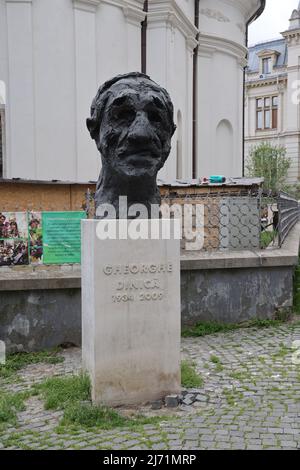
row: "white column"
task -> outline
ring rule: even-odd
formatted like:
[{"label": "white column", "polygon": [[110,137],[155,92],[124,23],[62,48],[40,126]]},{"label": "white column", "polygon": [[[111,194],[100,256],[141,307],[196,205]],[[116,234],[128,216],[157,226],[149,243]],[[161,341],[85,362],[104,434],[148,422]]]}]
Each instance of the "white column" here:
[{"label": "white column", "polygon": [[143,10],[143,2],[140,0],[102,0],[100,6],[97,10],[96,19],[96,32],[97,36],[96,40],[97,48],[97,79],[99,84],[111,78],[116,75],[141,70],[141,23],[145,16]]},{"label": "white column", "polygon": [[77,145],[76,150],[77,156],[76,177],[77,181],[86,182],[92,180],[96,180],[100,169],[100,157],[94,142],[90,137],[86,125],[86,119],[89,115],[91,102],[96,93],[98,86],[96,76],[97,76],[96,57],[96,9],[102,0],[73,0],[74,4],[75,40],[75,64],[76,86],[76,141]]},{"label": "white column", "polygon": [[[4,0],[1,0],[0,3],[0,96],[0,108],[2,103],[2,115],[3,119],[2,126],[5,125],[5,142],[3,146],[3,177],[8,177],[9,171],[9,126],[8,91],[8,56],[7,33],[7,25],[6,4]],[[5,110],[3,110],[4,106]]]},{"label": "white column", "polygon": [[186,39],[186,96],[185,125],[185,141],[186,143],[184,151],[184,169],[183,178],[192,178],[193,168],[192,169],[193,139],[193,61],[194,49],[197,45],[197,41],[191,36]]},{"label": "white column", "polygon": [[125,19],[127,26],[127,63],[128,71],[141,71],[141,25],[142,21],[144,21],[146,14],[143,10],[143,2],[136,2],[136,6],[132,6],[129,2],[125,1],[125,5],[123,8]]},{"label": "white column", "polygon": [[198,51],[197,70],[198,79],[197,88],[197,153],[196,172],[197,176],[209,176],[210,172],[210,167],[214,165],[214,156],[212,147],[213,141],[213,118],[214,108],[212,104],[215,100],[213,83],[211,83],[213,74],[213,60],[214,50],[200,43]]},{"label": "white column", "polygon": [[31,178],[36,177],[35,129],[34,96],[33,63],[32,44],[33,40],[32,21],[32,0],[6,0],[7,29],[8,41],[8,55],[9,83],[7,84],[9,99],[9,132],[10,162],[7,172],[8,177]]},{"label": "white column", "polygon": [[[182,116],[182,135],[184,162],[184,176],[191,176],[192,142],[192,70],[193,66],[192,55],[192,49],[196,44],[195,39],[197,31],[193,23],[176,3],[170,0],[154,0],[149,3],[149,11],[147,15],[147,73],[169,92],[174,106],[174,117],[175,121],[179,109]],[[176,176],[176,133],[172,141],[172,151],[164,167],[159,174],[159,178],[175,180]]]}]

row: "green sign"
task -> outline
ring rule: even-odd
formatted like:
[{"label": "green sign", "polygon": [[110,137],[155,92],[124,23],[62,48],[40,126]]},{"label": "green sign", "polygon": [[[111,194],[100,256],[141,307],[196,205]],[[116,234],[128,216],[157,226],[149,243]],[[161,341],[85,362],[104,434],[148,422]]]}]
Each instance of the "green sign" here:
[{"label": "green sign", "polygon": [[43,263],[48,264],[80,263],[81,259],[81,220],[86,218],[85,212],[42,212],[42,219],[43,243]]}]

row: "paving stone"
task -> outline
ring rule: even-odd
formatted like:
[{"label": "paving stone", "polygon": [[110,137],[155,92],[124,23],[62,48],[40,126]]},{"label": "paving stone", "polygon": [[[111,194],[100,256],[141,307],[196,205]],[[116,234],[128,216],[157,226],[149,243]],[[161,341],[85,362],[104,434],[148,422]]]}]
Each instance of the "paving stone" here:
[{"label": "paving stone", "polygon": [[162,400],[156,400],[151,402],[151,409],[154,410],[160,410],[162,408],[163,404]]},{"label": "paving stone", "polygon": [[[300,326],[284,324],[278,328],[257,329],[249,328],[197,338],[182,338],[182,357],[195,362],[197,371],[204,377],[204,386],[200,388],[182,390],[182,398],[186,401],[176,409],[164,407],[162,412],[176,416],[173,420],[156,425],[144,425],[141,433],[134,432],[130,429],[87,431],[83,430],[77,435],[67,432],[57,435],[55,430],[63,411],[44,410],[42,401],[32,396],[27,402],[26,410],[18,413],[18,429],[10,425],[0,436],[0,448],[7,448],[6,439],[15,434],[21,436],[10,448],[66,448],[136,449],[157,446],[157,450],[166,448],[177,449],[220,449],[224,448],[241,449],[249,448],[288,449],[295,449],[300,446],[300,387],[297,370],[291,367],[291,355],[273,358],[281,349],[281,343],[289,347],[295,338],[300,338]],[[66,362],[58,364],[32,364],[17,372],[23,382],[15,383],[5,383],[0,377],[0,391],[5,390],[9,392],[29,390],[32,384],[40,382],[49,376],[64,376],[81,371],[81,353],[79,348],[71,348],[62,352]],[[211,354],[217,355],[224,366],[223,372],[217,375],[210,361]],[[253,380],[248,378],[237,380],[231,377],[232,372],[237,372],[250,374]],[[145,409],[148,416],[158,416],[161,410],[152,410],[150,405]],[[225,390],[232,395],[235,405],[228,405]],[[259,358],[264,358],[264,363],[260,362]]]},{"label": "paving stone", "polygon": [[178,395],[169,395],[165,397],[165,405],[169,408],[175,408],[177,407],[179,403],[179,399]]}]

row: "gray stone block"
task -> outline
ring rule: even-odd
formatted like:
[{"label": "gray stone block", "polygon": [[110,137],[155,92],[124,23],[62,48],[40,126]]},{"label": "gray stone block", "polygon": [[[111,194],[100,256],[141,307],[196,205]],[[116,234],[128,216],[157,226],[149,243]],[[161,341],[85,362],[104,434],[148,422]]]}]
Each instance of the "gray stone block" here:
[{"label": "gray stone block", "polygon": [[177,395],[169,395],[165,397],[165,405],[169,408],[174,408],[178,406],[179,402],[179,396]]}]

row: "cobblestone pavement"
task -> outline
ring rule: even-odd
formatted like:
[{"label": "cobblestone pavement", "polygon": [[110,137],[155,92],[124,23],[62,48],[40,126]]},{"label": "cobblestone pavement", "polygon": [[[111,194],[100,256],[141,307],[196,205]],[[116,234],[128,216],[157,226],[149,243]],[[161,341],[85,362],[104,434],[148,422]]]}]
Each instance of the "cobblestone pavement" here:
[{"label": "cobblestone pavement", "polygon": [[[173,410],[165,408],[154,412],[148,405],[138,410],[149,416],[159,415],[162,419],[156,424],[140,426],[137,430],[122,428],[106,431],[102,430],[66,429],[57,433],[56,427],[63,413],[44,410],[43,404],[37,396],[30,397],[26,403],[26,411],[18,413],[18,427],[7,427],[0,435],[0,448],[13,449],[19,448],[28,449],[180,449],[191,450],[202,449],[300,449],[300,365],[293,364],[292,357],[295,353],[292,345],[295,340],[300,340],[300,324],[295,323],[264,329],[244,329],[197,338],[186,338],[182,340],[182,357],[193,361],[199,374],[204,378],[203,388],[183,391],[183,402],[178,409]],[[35,364],[28,366],[19,372],[19,381],[12,383],[0,383],[0,388],[12,391],[21,391],[50,376],[77,373],[80,369],[80,350],[73,348],[61,352],[65,359],[63,363],[53,365],[45,364]],[[133,410],[120,410],[125,414]]]}]

